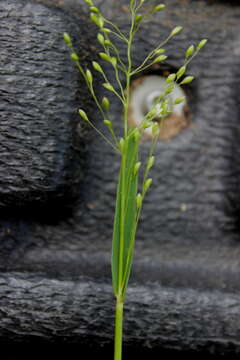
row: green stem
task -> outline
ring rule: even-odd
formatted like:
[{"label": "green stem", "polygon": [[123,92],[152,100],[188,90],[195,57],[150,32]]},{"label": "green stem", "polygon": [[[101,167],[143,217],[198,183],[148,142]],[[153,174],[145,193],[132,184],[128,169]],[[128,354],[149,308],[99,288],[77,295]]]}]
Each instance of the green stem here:
[{"label": "green stem", "polygon": [[115,330],[114,349],[114,360],[121,360],[122,358],[122,344],[123,324],[123,302],[121,298],[117,297],[115,313]]}]

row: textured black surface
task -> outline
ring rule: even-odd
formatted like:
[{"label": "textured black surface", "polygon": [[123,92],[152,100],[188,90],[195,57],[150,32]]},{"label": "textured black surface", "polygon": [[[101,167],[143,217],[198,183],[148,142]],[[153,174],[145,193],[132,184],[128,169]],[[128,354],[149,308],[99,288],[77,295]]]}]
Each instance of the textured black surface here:
[{"label": "textured black surface", "polygon": [[61,200],[65,201],[74,196],[73,192],[83,176],[81,154],[84,150],[83,134],[76,140],[77,124],[77,107],[87,100],[86,89],[79,86],[79,77],[69,58],[68,50],[63,42],[62,35],[64,30],[72,34],[76,39],[83,37],[86,41],[81,46],[82,61],[86,63],[86,56],[90,60],[87,42],[90,36],[86,32],[86,22],[82,18],[74,19],[72,15],[44,6],[23,1],[0,1],[0,36],[1,57],[0,90],[1,94],[0,111],[1,118],[0,127],[0,150],[1,154],[0,173],[0,190],[1,198],[0,203],[1,207],[22,208],[27,205],[38,206]]},{"label": "textured black surface", "polygon": [[[0,342],[78,344],[91,352],[95,348],[107,357],[112,348],[113,313],[114,303],[111,291],[110,268],[111,236],[117,173],[119,160],[94,132],[85,137],[76,125],[74,115],[77,107],[83,104],[92,111],[92,117],[97,123],[98,115],[86,101],[86,91],[68,58],[67,49],[61,41],[61,33],[67,30],[74,35],[87,60],[95,51],[95,43],[80,7],[80,2],[67,1],[61,2],[65,11],[27,1],[1,0],[0,27],[5,24],[0,32],[1,58],[5,59],[0,71],[0,126],[1,146],[0,201],[3,207],[15,207],[13,212],[2,210],[0,234]],[[240,7],[231,2],[209,1],[180,1],[170,0],[167,12],[146,26],[135,45],[134,62],[137,65],[154,44],[158,43],[176,24],[185,25],[185,31],[169,45],[169,67],[181,66],[184,50],[192,43],[206,37],[210,39],[208,46],[191,65],[189,72],[196,76],[196,81],[190,89],[189,102],[192,118],[192,126],[170,141],[158,143],[156,165],[152,172],[154,185],[146,200],[141,227],[138,235],[134,271],[126,303],[125,344],[128,354],[143,353],[158,359],[160,353],[172,350],[177,357],[179,351],[186,356],[238,357],[240,350],[240,326],[239,275],[240,265],[239,230],[239,58]],[[110,0],[98,3],[126,29],[126,14],[123,1],[116,3]],[[70,213],[63,211],[56,199],[60,195],[67,203],[68,195],[67,186],[75,201]],[[113,101],[114,123],[118,132],[121,124],[119,104]],[[38,196],[42,173],[53,197],[43,187]],[[27,98],[29,81],[34,93],[41,98],[41,105],[37,98]],[[19,24],[19,41],[13,36],[15,25]],[[42,210],[38,200],[50,207],[51,211]],[[146,155],[148,143],[142,145],[142,156]],[[41,85],[41,79],[51,83],[50,88]],[[53,105],[49,100],[49,91],[54,93]],[[20,93],[22,101],[17,102],[14,93]],[[48,61],[35,61],[39,57],[48,57]],[[29,202],[35,204],[27,210],[23,210]],[[17,56],[7,56],[8,51],[16,52]],[[32,110],[32,105],[40,109],[38,114]],[[79,18],[76,24],[72,14]],[[52,39],[53,49],[48,47]]]}]

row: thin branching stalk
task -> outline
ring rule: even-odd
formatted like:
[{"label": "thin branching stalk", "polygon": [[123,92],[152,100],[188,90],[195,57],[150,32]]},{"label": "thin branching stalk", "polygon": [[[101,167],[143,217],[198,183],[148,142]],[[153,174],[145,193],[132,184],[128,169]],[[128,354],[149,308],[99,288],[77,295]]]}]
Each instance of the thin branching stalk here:
[{"label": "thin branching stalk", "polygon": [[[193,81],[194,77],[185,75],[189,64],[207,42],[206,38],[196,45],[190,45],[185,53],[185,58],[181,67],[177,72],[169,75],[166,79],[166,86],[160,95],[156,98],[152,107],[138,127],[133,128],[129,126],[130,89],[132,77],[157,63],[161,63],[167,59],[163,46],[182,31],[182,27],[178,26],[174,28],[165,40],[160,42],[145,58],[137,68],[133,70],[133,44],[135,35],[144,21],[156,13],[165,9],[165,5],[161,4],[154,6],[145,14],[139,13],[145,3],[151,0],[129,0],[130,25],[128,34],[124,33],[118,26],[103,16],[99,8],[94,5],[92,0],[83,0],[89,7],[91,19],[99,29],[97,39],[104,51],[99,53],[101,60],[111,65],[115,74],[115,79],[110,81],[103,67],[96,60],[92,64],[94,70],[102,75],[104,82],[101,86],[113,94],[122,105],[123,115],[122,137],[118,137],[114,130],[113,122],[111,118],[111,104],[107,97],[99,99],[95,91],[94,77],[90,69],[84,69],[81,64],[80,57],[74,49],[71,38],[68,34],[64,32],[64,39],[70,50],[71,57],[86,83],[88,90],[94,101],[105,126],[109,132],[110,138],[97,128],[83,109],[79,109],[79,114],[84,121],[92,126],[105,141],[109,144],[120,157],[120,167],[116,197],[116,204],[113,228],[112,251],[112,277],[113,291],[116,298],[114,348],[114,360],[122,360],[123,326],[123,311],[130,274],[132,266],[136,236],[144,199],[153,181],[148,175],[154,165],[154,153],[164,119],[173,111],[174,106],[184,101],[184,97],[175,99],[174,103],[170,105],[169,96],[173,91],[176,85],[184,85]],[[151,127],[152,135],[152,141],[149,148],[149,154],[144,165],[139,160],[139,150],[144,130]],[[121,56],[118,47],[113,43],[116,36],[126,50],[125,56]],[[143,166],[143,175],[141,181],[139,168]],[[155,118],[160,119],[160,125],[155,122]]]}]

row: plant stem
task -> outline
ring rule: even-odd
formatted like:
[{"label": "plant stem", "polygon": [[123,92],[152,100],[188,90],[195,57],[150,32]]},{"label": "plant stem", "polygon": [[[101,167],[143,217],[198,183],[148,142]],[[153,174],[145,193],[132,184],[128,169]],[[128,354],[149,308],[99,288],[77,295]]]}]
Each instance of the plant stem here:
[{"label": "plant stem", "polygon": [[114,349],[114,360],[121,360],[122,358],[122,343],[123,323],[123,302],[121,298],[117,297],[115,313],[115,330]]}]

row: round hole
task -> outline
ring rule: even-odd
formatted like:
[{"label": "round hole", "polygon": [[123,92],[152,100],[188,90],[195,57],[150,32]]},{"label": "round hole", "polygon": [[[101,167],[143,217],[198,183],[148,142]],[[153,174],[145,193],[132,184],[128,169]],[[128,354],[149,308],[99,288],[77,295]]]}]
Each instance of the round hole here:
[{"label": "round hole", "polygon": [[[145,75],[133,81],[131,88],[130,110],[129,117],[130,126],[139,126],[143,121],[145,116],[151,109],[154,104],[156,99],[163,91],[167,86],[165,77],[158,75]],[[178,134],[189,125],[189,115],[186,99],[186,94],[180,86],[176,85],[172,93],[168,95],[169,105],[172,106],[172,113],[160,122],[158,118],[154,119],[154,121],[159,122],[160,132],[159,138],[166,140],[172,138]],[[185,101],[176,105],[172,105],[177,98],[185,96]],[[151,127],[145,130],[144,136],[149,139],[152,135]]]}]

